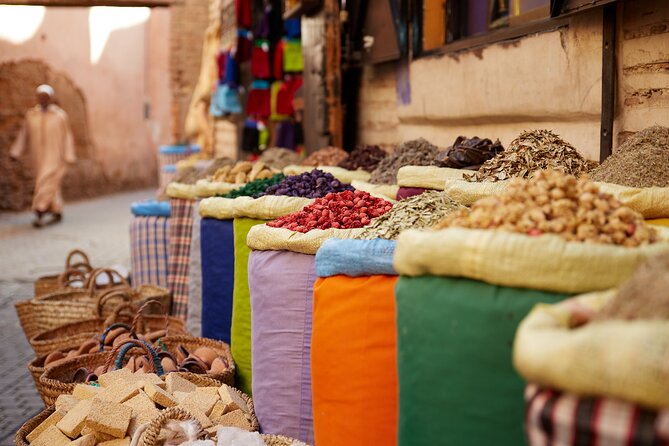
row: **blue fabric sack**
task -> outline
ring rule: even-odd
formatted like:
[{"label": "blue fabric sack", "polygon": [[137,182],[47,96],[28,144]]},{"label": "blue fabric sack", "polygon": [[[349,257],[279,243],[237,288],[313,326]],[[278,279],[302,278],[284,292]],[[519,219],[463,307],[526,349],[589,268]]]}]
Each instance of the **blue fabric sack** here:
[{"label": "blue fabric sack", "polygon": [[376,275],[397,275],[393,265],[393,257],[396,246],[396,241],[382,239],[368,240],[338,239],[327,239],[321,246],[316,255],[316,272],[319,277],[328,277],[336,275],[345,275],[353,277]]},{"label": "blue fabric sack", "polygon": [[171,212],[170,201],[159,201],[154,199],[142,200],[144,201],[133,202],[131,205],[131,211],[134,216],[153,216],[170,217]]},{"label": "blue fabric sack", "polygon": [[233,220],[219,220],[211,218],[203,218],[201,221],[200,232],[202,276],[202,337],[216,339],[230,344],[231,338],[230,333],[232,317],[232,303],[234,276],[234,243]]},{"label": "blue fabric sack", "polygon": [[192,145],[168,145],[160,146],[159,151],[160,154],[166,154],[164,155],[175,154],[199,153],[201,149],[199,145],[194,144]]}]

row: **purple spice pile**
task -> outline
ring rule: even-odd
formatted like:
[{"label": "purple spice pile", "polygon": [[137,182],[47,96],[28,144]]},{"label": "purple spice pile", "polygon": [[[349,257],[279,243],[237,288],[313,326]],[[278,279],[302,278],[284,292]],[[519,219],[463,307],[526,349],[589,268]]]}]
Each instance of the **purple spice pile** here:
[{"label": "purple spice pile", "polygon": [[318,169],[317,169],[297,175],[287,177],[279,183],[271,186],[266,190],[264,195],[279,195],[310,198],[319,198],[323,197],[329,193],[336,193],[348,190],[353,191],[353,187],[338,180],[331,173],[326,173]]}]

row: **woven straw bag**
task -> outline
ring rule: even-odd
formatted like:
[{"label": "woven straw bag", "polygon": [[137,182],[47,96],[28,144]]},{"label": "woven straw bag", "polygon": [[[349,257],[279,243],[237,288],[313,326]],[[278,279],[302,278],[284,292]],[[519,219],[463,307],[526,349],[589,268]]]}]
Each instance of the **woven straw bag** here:
[{"label": "woven straw bag", "polygon": [[26,438],[29,434],[52,414],[55,412],[55,407],[52,406],[47,408],[40,412],[40,413],[23,424],[17,432],[15,438],[15,442],[16,446],[29,446],[29,443]]},{"label": "woven straw bag", "polygon": [[[68,254],[65,263],[65,272],[75,269],[80,271],[89,272],[92,270],[88,256],[82,250],[75,249]],[[56,275],[51,275],[43,276],[37,279],[34,284],[34,292],[35,296],[38,296],[56,291],[62,287],[60,282],[61,274]],[[80,261],[75,263],[75,259],[77,256],[82,257]]]}]

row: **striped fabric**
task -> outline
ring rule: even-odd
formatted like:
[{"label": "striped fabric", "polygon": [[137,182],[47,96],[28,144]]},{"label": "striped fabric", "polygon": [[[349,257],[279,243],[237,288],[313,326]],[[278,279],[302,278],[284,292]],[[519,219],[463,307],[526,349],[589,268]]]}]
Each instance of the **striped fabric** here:
[{"label": "striped fabric", "polygon": [[621,446],[669,445],[669,410],[657,411],[642,408],[636,405],[616,399],[593,397],[584,397],[543,388],[530,383],[525,390],[526,408],[526,430],[529,446]]},{"label": "striped fabric", "polygon": [[131,221],[130,229],[131,247],[131,261],[133,282],[135,286],[150,284],[168,288],[168,265],[168,236],[169,218],[161,216],[134,216]]},{"label": "striped fabric", "polygon": [[159,188],[162,192],[166,189],[167,185],[175,179],[177,174],[176,169],[173,170],[164,168],[160,170],[159,181]]},{"label": "striped fabric", "polygon": [[192,217],[193,207],[193,200],[171,198],[171,218],[169,228],[168,286],[172,294],[172,314],[185,320],[187,315],[187,309],[189,290],[189,270],[192,230],[193,221]]}]

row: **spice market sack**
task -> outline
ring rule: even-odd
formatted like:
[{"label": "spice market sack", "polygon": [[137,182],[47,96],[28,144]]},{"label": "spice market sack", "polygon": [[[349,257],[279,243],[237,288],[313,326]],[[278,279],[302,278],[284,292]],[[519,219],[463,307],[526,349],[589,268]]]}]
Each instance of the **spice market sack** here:
[{"label": "spice market sack", "polygon": [[159,156],[160,166],[171,165],[176,165],[179,161],[183,160],[192,155],[200,152],[200,147],[197,145],[166,145],[159,148]]},{"label": "spice market sack", "polygon": [[[537,302],[555,303],[565,298],[566,294],[527,289],[502,287],[460,277],[454,278],[425,275],[420,277],[400,276],[395,289],[396,294],[399,396],[399,415],[398,446],[424,446],[438,444],[515,446],[524,443],[522,424],[524,406],[521,396],[525,384],[513,369],[511,346],[517,325]],[[403,241],[400,236],[398,251]]]},{"label": "spice market sack", "polygon": [[261,428],[265,432],[279,432],[309,443],[314,443],[311,397],[311,366],[310,355],[313,284],[316,279],[314,266],[315,262],[314,256],[287,251],[251,251],[248,261],[248,272],[251,309],[251,325],[252,387],[257,415]]},{"label": "spice market sack", "polygon": [[262,196],[256,199],[249,197],[240,197],[232,199],[227,198],[213,197],[202,200],[200,206],[200,214],[204,217],[215,218],[221,220],[230,219],[241,217],[268,220],[294,212],[313,202],[312,199],[298,197],[282,196],[273,196]]},{"label": "spice market sack", "polygon": [[463,180],[463,170],[450,168],[431,166],[404,166],[399,169],[397,176],[397,182],[398,186],[403,187],[420,188],[438,190],[444,190],[445,185],[447,180],[451,179],[458,180]]},{"label": "spice market sack", "polygon": [[347,445],[365,445],[393,446],[397,443],[398,395],[396,326],[395,315],[395,286],[398,278],[392,267],[392,258],[395,242],[384,240],[361,241],[331,239],[324,243],[316,256],[316,271],[319,277],[314,286],[313,324],[311,354],[312,385],[315,443],[324,446],[339,446],[342,438],[347,438]]},{"label": "spice market sack", "polygon": [[201,225],[202,293],[202,336],[230,343],[230,331],[232,316],[232,309],[234,274],[234,243],[233,220],[220,220],[212,218],[201,218]]},{"label": "spice market sack", "polygon": [[475,279],[498,285],[513,287],[522,287],[568,293],[578,293],[606,289],[616,286],[631,276],[639,263],[649,257],[669,250],[669,243],[665,241],[634,248],[566,241],[554,235],[544,235],[536,237],[502,231],[450,228],[437,231],[408,230],[400,234],[394,261],[395,267],[402,275],[413,276],[428,274],[443,276],[457,276]]},{"label": "spice market sack", "polygon": [[665,353],[669,344],[669,323],[665,320],[605,320],[588,323],[576,329],[570,329],[570,324],[576,309],[584,307],[596,312],[615,296],[616,290],[583,295],[558,305],[536,307],[520,325],[514,344],[514,364],[521,375],[530,382],[579,394],[616,397],[648,407],[659,408],[669,408],[669,391]]},{"label": "spice market sack", "polygon": [[150,211],[145,209],[141,215],[137,215],[133,209],[133,217],[130,224],[131,254],[131,265],[133,285],[152,284],[167,288],[168,284],[167,279],[169,216],[159,215],[146,215]]},{"label": "spice market sack", "polygon": [[561,392],[555,389],[543,388],[530,383],[525,390],[526,410],[525,425],[528,446],[543,446],[549,444],[562,444],[566,445],[587,443],[604,445],[629,444],[630,439],[638,439],[638,444],[667,444],[669,440],[669,429],[665,421],[669,415],[669,409],[654,410],[632,404],[619,399],[591,397]]},{"label": "spice market sack", "polygon": [[269,250],[286,250],[299,253],[314,255],[318,250],[324,241],[333,238],[353,238],[362,232],[363,228],[347,229],[315,229],[305,233],[301,233],[282,228],[274,228],[264,225],[253,227],[249,232],[247,241],[249,248],[260,251]]},{"label": "spice market sack", "polygon": [[368,181],[371,175],[369,172],[362,170],[350,170],[335,166],[323,166],[318,168],[327,173],[329,173],[342,182],[350,184],[355,180],[362,181]]},{"label": "spice market sack", "polygon": [[199,200],[193,204],[193,220],[191,241],[188,288],[187,324],[189,331],[196,336],[201,336],[202,306],[202,269],[201,246],[201,218],[199,212]]},{"label": "spice market sack", "polygon": [[396,200],[399,186],[395,185],[384,185],[372,184],[364,181],[356,180],[352,180],[351,185],[357,190],[361,190],[369,193],[373,196],[386,199],[387,200]]},{"label": "spice market sack", "polygon": [[206,179],[202,179],[197,181],[195,190],[198,197],[204,198],[211,197],[218,195],[223,195],[244,186],[244,184],[231,183],[219,182],[213,182]]},{"label": "spice market sack", "polygon": [[172,314],[185,320],[187,315],[188,294],[189,290],[188,285],[193,218],[193,199],[173,197],[170,199],[171,213],[169,228],[168,271],[168,281],[169,289],[172,294]]}]

